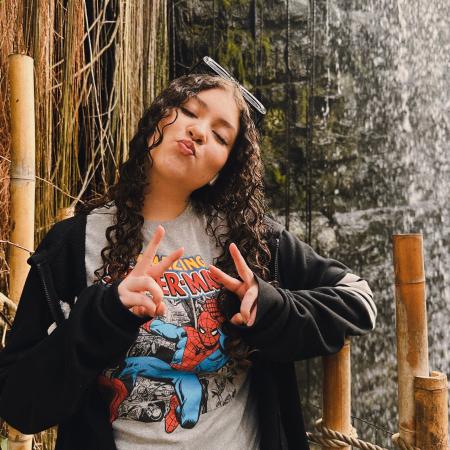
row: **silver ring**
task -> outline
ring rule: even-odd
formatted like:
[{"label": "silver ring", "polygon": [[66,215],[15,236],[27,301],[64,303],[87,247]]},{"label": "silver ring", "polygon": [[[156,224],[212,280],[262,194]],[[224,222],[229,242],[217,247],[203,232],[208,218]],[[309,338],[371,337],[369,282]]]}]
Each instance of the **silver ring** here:
[{"label": "silver ring", "polygon": [[146,296],[151,300],[153,299],[153,295],[148,291],[144,291],[144,295]]}]

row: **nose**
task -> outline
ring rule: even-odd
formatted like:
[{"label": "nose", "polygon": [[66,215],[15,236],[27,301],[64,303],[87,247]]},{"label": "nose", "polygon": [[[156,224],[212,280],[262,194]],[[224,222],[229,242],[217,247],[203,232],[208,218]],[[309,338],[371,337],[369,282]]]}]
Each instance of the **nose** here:
[{"label": "nose", "polygon": [[188,130],[189,135],[193,141],[203,143],[205,142],[206,135],[205,130],[205,125],[201,125],[200,123],[194,125],[193,126],[192,124]]}]

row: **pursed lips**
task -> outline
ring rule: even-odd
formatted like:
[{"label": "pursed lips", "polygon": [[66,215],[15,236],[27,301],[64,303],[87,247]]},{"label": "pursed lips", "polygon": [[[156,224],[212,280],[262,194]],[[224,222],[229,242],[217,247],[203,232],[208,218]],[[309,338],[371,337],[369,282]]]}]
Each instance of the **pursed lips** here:
[{"label": "pursed lips", "polygon": [[192,140],[179,140],[178,142],[182,149],[183,149],[187,152],[190,152],[194,156],[196,155],[195,146]]}]

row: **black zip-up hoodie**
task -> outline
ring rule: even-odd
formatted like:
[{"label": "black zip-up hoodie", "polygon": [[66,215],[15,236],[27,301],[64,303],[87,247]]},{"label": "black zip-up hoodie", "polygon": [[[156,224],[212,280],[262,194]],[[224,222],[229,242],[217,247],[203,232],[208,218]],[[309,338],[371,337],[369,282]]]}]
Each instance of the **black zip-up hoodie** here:
[{"label": "black zip-up hoodie", "polygon": [[[80,214],[54,224],[28,261],[31,267],[22,294],[12,329],[8,334],[6,347],[0,353],[0,416],[21,432],[32,434],[58,424],[56,450],[116,450],[107,406],[97,389],[97,377],[104,368],[120,361],[136,338],[140,326],[149,318],[140,318],[127,309],[119,299],[116,282],[108,287],[98,284],[87,287],[85,264],[85,244],[86,214]],[[272,219],[266,218],[271,230],[269,242],[272,257],[270,265],[271,277],[278,283],[268,283],[257,276],[259,291],[256,321],[252,327],[238,326],[243,339],[256,350],[251,371],[251,387],[257,399],[262,450],[293,449],[308,449],[294,367],[294,361],[337,352],[342,347],[346,336],[365,334],[374,328],[376,313],[370,289],[365,281],[352,274],[349,268],[337,261],[322,257]],[[62,310],[69,306],[71,310],[67,320]],[[57,326],[50,333],[49,328],[55,322]]]}]

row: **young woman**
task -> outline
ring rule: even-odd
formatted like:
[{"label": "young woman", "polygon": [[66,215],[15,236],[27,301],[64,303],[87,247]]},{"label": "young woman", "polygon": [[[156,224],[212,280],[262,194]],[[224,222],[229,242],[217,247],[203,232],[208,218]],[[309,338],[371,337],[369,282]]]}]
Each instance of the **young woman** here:
[{"label": "young woman", "polygon": [[57,449],[251,449],[308,449],[293,361],[338,352],[347,335],[363,335],[375,327],[376,310],[368,284],[343,264],[320,255],[266,215],[258,133],[238,84],[214,75],[195,74],[174,79],[146,111],[131,142],[129,158],[121,167],[119,181],[101,198],[78,210],[74,217],[55,223],[29,260],[31,267],[5,348],[0,355],[0,416],[23,433],[35,433],[58,423]]}]

